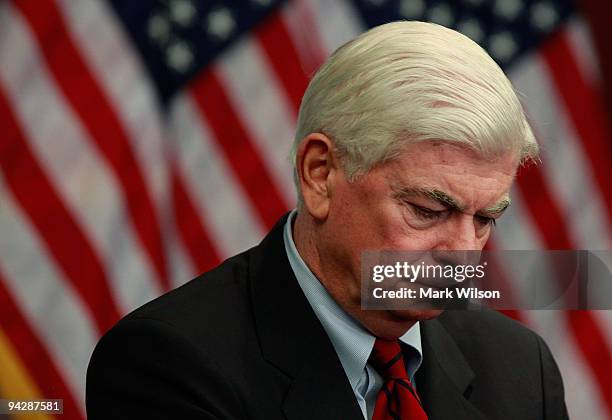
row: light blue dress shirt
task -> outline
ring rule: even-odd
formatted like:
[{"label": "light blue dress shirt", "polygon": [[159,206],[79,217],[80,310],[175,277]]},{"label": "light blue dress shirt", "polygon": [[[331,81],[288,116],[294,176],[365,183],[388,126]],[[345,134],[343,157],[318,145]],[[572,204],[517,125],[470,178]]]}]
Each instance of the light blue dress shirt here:
[{"label": "light blue dress shirt", "polygon": [[[371,419],[372,417],[378,393],[384,382],[380,375],[367,363],[376,338],[342,309],[328,293],[325,288],[314,275],[305,263],[296,249],[292,234],[292,223],[297,213],[294,209],[289,216],[284,228],[284,237],[285,249],[291,266],[297,280],[308,301],[331,341],[342,365],[365,419]],[[413,384],[413,378],[421,363],[422,357],[420,327],[417,321],[399,340],[407,345],[405,352],[408,356],[407,371]]]}]

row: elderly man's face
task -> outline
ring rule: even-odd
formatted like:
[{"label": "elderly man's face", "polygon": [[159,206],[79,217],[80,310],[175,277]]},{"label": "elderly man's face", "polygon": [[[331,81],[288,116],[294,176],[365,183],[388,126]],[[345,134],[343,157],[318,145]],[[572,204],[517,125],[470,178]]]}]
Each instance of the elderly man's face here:
[{"label": "elderly man's face", "polygon": [[[321,260],[321,275],[329,292],[346,309],[354,315],[359,303],[360,289],[360,256],[362,251],[368,249],[401,250],[481,250],[490,236],[494,220],[500,217],[508,203],[508,195],[517,167],[516,154],[509,154],[494,161],[484,160],[472,151],[445,142],[422,142],[408,145],[399,158],[375,168],[354,182],[348,182],[342,170],[332,172],[327,180],[330,193],[327,216],[320,230],[318,254]],[[423,319],[438,315],[439,311],[400,311],[393,315],[399,318]]]}]

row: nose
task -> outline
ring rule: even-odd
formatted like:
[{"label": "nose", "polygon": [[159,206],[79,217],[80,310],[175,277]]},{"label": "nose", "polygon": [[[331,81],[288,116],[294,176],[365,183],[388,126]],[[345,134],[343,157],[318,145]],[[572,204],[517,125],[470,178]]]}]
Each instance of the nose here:
[{"label": "nose", "polygon": [[433,252],[434,258],[438,261],[453,265],[463,265],[472,264],[480,258],[480,252],[484,246],[486,238],[479,238],[477,234],[476,227],[472,216],[463,214],[462,213],[448,223],[447,229],[443,234]]}]

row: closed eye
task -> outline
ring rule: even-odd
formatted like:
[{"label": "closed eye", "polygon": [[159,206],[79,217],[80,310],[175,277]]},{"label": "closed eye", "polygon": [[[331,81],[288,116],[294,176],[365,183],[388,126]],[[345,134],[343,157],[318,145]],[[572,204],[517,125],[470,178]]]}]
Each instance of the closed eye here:
[{"label": "closed eye", "polygon": [[429,220],[435,219],[441,217],[448,210],[434,210],[424,207],[413,204],[410,204],[415,214],[419,217]]}]

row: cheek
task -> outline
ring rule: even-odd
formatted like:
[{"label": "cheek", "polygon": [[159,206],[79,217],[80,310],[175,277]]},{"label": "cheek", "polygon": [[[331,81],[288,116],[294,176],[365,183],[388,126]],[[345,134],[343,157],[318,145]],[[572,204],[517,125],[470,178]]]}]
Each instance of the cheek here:
[{"label": "cheek", "polygon": [[444,237],[444,233],[439,228],[432,228],[425,230],[416,230],[408,228],[401,233],[395,233],[390,239],[389,244],[389,248],[399,250],[418,251],[433,249],[440,241]]}]

